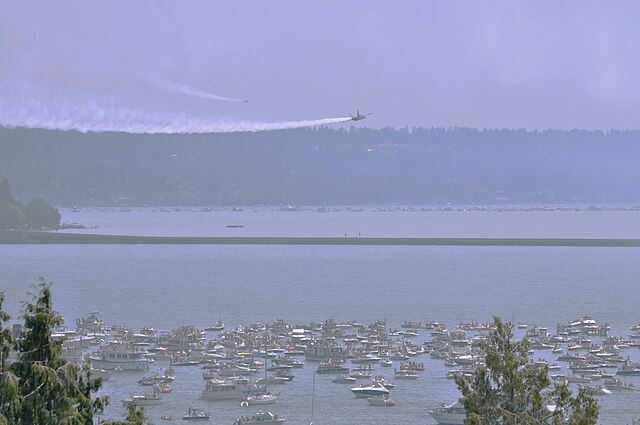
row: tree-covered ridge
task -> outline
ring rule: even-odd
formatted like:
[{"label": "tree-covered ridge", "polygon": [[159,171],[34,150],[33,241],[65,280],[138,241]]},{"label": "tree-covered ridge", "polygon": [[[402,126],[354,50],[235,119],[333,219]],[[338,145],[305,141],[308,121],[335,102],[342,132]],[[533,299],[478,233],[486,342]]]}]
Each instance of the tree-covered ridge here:
[{"label": "tree-covered ridge", "polygon": [[33,199],[25,205],[20,202],[13,197],[9,183],[7,179],[3,179],[0,185],[0,229],[44,228],[59,228],[61,216],[58,210],[42,199],[38,198]]},{"label": "tree-covered ridge", "polygon": [[189,135],[134,135],[119,133],[84,133],[0,128],[0,175],[9,178],[17,191],[27,197],[40,197],[64,206],[262,204],[327,205],[482,203],[607,203],[640,201],[640,168],[636,165],[640,154],[640,131],[568,131],[482,130],[467,128],[370,129],[353,127],[333,129],[327,128],[248,133]]}]

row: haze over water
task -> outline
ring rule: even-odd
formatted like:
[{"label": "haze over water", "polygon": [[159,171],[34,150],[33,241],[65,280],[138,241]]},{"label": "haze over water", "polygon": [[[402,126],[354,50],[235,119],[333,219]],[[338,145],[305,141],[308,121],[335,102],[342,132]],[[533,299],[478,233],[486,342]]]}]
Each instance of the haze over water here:
[{"label": "haze over water", "polygon": [[515,206],[489,207],[484,212],[475,206],[466,207],[452,206],[441,207],[425,206],[315,207],[245,207],[235,213],[231,207],[133,208],[85,208],[77,212],[67,209],[61,210],[63,222],[81,224],[89,228],[79,230],[67,229],[63,232],[120,235],[157,236],[274,236],[307,237],[313,236],[336,237],[412,237],[509,238],[640,238],[640,208],[613,206],[608,211],[583,211],[588,206],[573,207],[560,207],[560,210],[541,211],[544,207]]},{"label": "haze over water", "polygon": [[[101,235],[374,238],[551,238],[640,239],[639,147],[640,85],[640,2],[529,1],[461,2],[363,0],[308,2],[155,2],[4,2],[0,20],[0,180],[6,179],[0,213],[10,218],[1,225],[10,243],[38,239],[30,231],[40,228],[39,211],[55,217],[48,228],[57,228],[57,213],[47,204],[84,207],[62,209],[63,232]],[[20,304],[40,275],[53,282],[54,306],[73,328],[75,319],[98,310],[106,323],[167,330],[187,324],[202,328],[221,318],[228,326],[282,319],[294,325],[333,319],[366,323],[385,318],[389,330],[407,321],[440,321],[452,331],[458,322],[490,321],[493,316],[548,328],[588,315],[611,326],[610,335],[626,338],[640,321],[640,248],[584,247],[245,245],[0,245],[0,290],[14,322],[20,321]],[[441,360],[424,355],[415,359],[427,366],[416,381],[399,381],[392,394],[398,405],[384,410],[354,399],[348,388],[317,375],[315,424],[435,425],[426,410],[460,397]],[[223,425],[258,409],[240,407],[238,402],[206,403],[198,398],[205,384],[199,367],[178,367],[172,393],[146,411],[156,425],[167,414],[178,420],[194,402],[211,411],[214,424]],[[282,397],[268,409],[287,418],[286,425],[309,424],[315,364],[309,363],[280,389]],[[602,396],[599,425],[627,425],[640,418],[640,392]],[[121,400],[145,390],[136,384],[144,373],[116,372],[100,391],[112,398],[104,417],[123,419]],[[373,203],[584,202],[567,208],[420,206],[360,206]],[[590,203],[628,202],[628,207],[590,208]],[[638,347],[622,347],[621,354],[640,361]],[[318,204],[312,207],[236,207],[232,205],[281,205]],[[413,342],[420,344],[432,338],[423,328]],[[555,356],[548,350],[532,354],[553,362]],[[640,388],[640,376],[624,378]]]},{"label": "haze over water", "polygon": [[[180,325],[192,324],[202,328],[221,317],[230,326],[283,319],[295,324],[334,318],[339,321],[355,320],[365,323],[386,318],[391,329],[407,320],[444,322],[452,330],[459,321],[490,321],[493,315],[555,329],[556,324],[590,314],[600,323],[610,322],[612,335],[629,335],[629,327],[639,322],[640,291],[636,289],[640,268],[640,248],[512,247],[295,246],[133,245],[53,245],[0,245],[0,259],[9,311],[15,316],[30,284],[41,274],[54,282],[55,307],[71,322],[93,310],[100,311],[107,324],[125,324],[137,328],[148,325],[167,330]],[[426,409],[458,398],[453,382],[445,379],[446,368],[438,361],[422,356],[428,370],[415,382],[401,382],[393,395],[399,405],[391,409],[371,409],[352,399],[348,389],[319,378],[317,385],[317,419],[344,424],[372,421],[383,424],[414,422],[433,424]],[[282,400],[271,410],[286,414],[288,423],[308,423],[311,372],[316,367],[309,363],[283,391]],[[182,368],[169,403],[149,411],[157,421],[162,413],[180,416],[198,397],[203,385],[199,368]],[[601,424],[629,423],[640,408],[640,400],[633,394],[610,396],[602,401]],[[410,222],[422,214],[452,217],[449,229],[457,222],[466,229],[482,230],[485,223],[479,212],[447,213],[376,212],[370,215],[405,217]],[[288,228],[303,229],[312,217],[345,217],[348,213],[284,212],[251,212],[229,213],[223,217],[287,216]],[[121,416],[120,399],[128,397],[132,378],[116,377],[104,387],[114,400],[106,415]],[[216,216],[216,212],[153,213],[109,213],[124,219],[111,221],[113,231],[128,229],[124,222],[137,214],[175,218],[185,213],[190,217]],[[204,405],[215,413],[216,423],[227,423],[247,412],[232,402]],[[163,228],[169,232],[184,231],[194,224],[177,223]],[[266,228],[283,230],[285,221],[269,222]],[[637,348],[623,353],[639,359]],[[422,330],[419,341],[429,340],[428,332]],[[594,212],[600,220],[612,212]],[[570,213],[546,212],[545,217]],[[170,218],[155,224],[168,225]],[[82,217],[85,212],[68,214]],[[549,353],[539,354],[553,360]],[[535,218],[534,213],[520,213]]]}]

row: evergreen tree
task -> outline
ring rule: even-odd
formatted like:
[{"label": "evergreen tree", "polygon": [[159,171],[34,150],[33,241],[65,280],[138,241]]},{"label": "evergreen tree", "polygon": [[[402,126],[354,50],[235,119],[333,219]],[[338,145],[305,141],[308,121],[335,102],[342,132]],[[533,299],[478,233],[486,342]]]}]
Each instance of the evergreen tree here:
[{"label": "evergreen tree", "polygon": [[8,180],[5,177],[0,184],[0,201],[7,201],[12,203],[16,201],[13,198]]},{"label": "evergreen tree", "polygon": [[8,364],[8,359],[10,348],[12,341],[10,330],[4,327],[10,316],[4,312],[2,308],[5,298],[4,292],[0,292],[0,425],[6,425],[15,423],[18,415],[20,403],[18,384],[16,377],[9,369]]},{"label": "evergreen tree", "polygon": [[27,224],[34,226],[51,228],[55,227],[59,227],[61,218],[59,211],[50,204],[42,199],[37,198],[30,201],[23,209],[26,218]]},{"label": "evergreen tree", "polygon": [[[599,411],[597,401],[582,389],[574,398],[566,384],[558,385],[552,389],[547,367],[541,368],[532,367],[528,361],[529,342],[525,339],[518,342],[513,342],[513,325],[502,321],[499,317],[494,318],[495,331],[491,332],[487,340],[485,366],[477,368],[474,378],[456,377],[456,383],[463,396],[461,400],[466,411],[465,425],[530,425],[539,424],[596,425]],[[553,402],[556,408],[551,411],[547,406],[549,402]]]},{"label": "evergreen tree", "polygon": [[56,424],[73,425],[84,425],[93,424],[93,415],[104,407],[104,399],[91,400],[91,394],[100,388],[101,380],[92,380],[87,368],[82,368],[67,363],[61,355],[61,342],[54,340],[51,336],[53,328],[61,323],[61,317],[52,309],[51,283],[40,277],[38,292],[34,297],[34,303],[25,303],[23,316],[24,322],[23,332],[16,344],[19,359],[12,366],[20,384],[20,405],[19,416],[16,425],[29,424],[52,425]]},{"label": "evergreen tree", "polygon": [[0,229],[20,229],[26,222],[26,218],[19,202],[13,198],[10,186],[8,180],[4,178],[0,184]]},{"label": "evergreen tree", "polygon": [[137,407],[133,404],[129,404],[127,407],[127,416],[123,424],[130,425],[144,425],[149,423],[144,411],[144,408],[140,407]]},{"label": "evergreen tree", "polygon": [[101,422],[101,425],[146,425],[150,423],[146,415],[143,407],[138,407],[132,403],[127,406],[127,415],[123,421],[113,421]]},{"label": "evergreen tree", "polygon": [[0,184],[0,229],[20,229],[26,226],[24,225],[49,228],[55,228],[59,227],[61,218],[59,211],[50,204],[42,199],[38,198],[32,200],[26,205],[13,198],[10,186],[7,180],[4,178]]}]

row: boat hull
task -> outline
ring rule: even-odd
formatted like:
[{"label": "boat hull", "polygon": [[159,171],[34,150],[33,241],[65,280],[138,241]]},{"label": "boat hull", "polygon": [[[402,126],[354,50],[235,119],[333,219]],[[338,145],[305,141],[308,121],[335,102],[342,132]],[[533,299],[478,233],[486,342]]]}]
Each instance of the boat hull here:
[{"label": "boat hull", "polygon": [[378,389],[353,389],[352,392],[355,396],[357,398],[366,398],[379,397],[384,396],[389,394],[389,391]]},{"label": "boat hull", "polygon": [[95,358],[90,358],[91,363],[94,368],[98,369],[111,370],[115,370],[117,369],[122,370],[141,371],[145,371],[149,369],[149,362],[147,361],[116,362],[112,362],[101,359]]}]

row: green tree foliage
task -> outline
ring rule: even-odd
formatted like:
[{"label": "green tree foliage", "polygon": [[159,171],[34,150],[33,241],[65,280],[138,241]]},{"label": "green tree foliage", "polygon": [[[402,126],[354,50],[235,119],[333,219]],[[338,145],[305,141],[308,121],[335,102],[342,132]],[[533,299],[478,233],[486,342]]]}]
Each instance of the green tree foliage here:
[{"label": "green tree foliage", "polygon": [[39,197],[30,201],[23,209],[26,218],[27,224],[34,226],[53,228],[60,225],[61,216],[57,209]]},{"label": "green tree foliage", "polygon": [[1,309],[5,299],[4,293],[0,292],[0,425],[6,425],[15,423],[20,407],[20,402],[17,378],[10,370],[8,366],[8,358],[10,349],[12,342],[11,333],[9,329],[4,326],[11,317]]},{"label": "green tree foliage", "polygon": [[55,228],[59,226],[61,217],[57,209],[45,201],[39,198],[31,200],[26,206],[14,199],[7,179],[3,179],[0,185],[0,229],[20,229],[26,226],[51,228]]},{"label": "green tree foliage", "polygon": [[20,204],[13,198],[10,186],[6,178],[0,184],[0,229],[18,229],[25,225],[26,221],[26,218]]},{"label": "green tree foliage", "polygon": [[[518,342],[513,342],[513,326],[496,317],[494,321],[496,329],[489,335],[486,348],[485,366],[478,368],[473,378],[463,377],[456,378],[456,383],[463,396],[461,400],[467,413],[465,425],[532,425],[536,424],[573,425],[596,425],[599,411],[597,401],[582,389],[574,398],[566,384],[553,387],[548,375],[548,368],[532,368],[528,361],[529,342],[525,339]],[[552,411],[546,406],[551,403],[556,406]]]},{"label": "green tree foliage", "polygon": [[11,203],[4,200],[0,200],[0,229],[19,229],[23,227],[26,223],[26,218],[19,205],[15,205]]},{"label": "green tree foliage", "polygon": [[[51,338],[52,330],[61,323],[61,318],[52,308],[51,283],[41,277],[36,293],[33,297],[33,302],[25,304],[23,308],[24,330],[17,341],[12,341],[10,330],[4,326],[10,318],[2,308],[5,298],[4,293],[0,292],[0,425],[93,425],[95,414],[101,412],[108,403],[108,397],[93,397],[102,385],[101,379],[92,379],[89,367],[85,365],[81,367],[67,363],[61,355],[61,342]],[[127,415],[124,421],[99,422],[105,425],[147,425],[149,422],[142,408],[130,405],[127,410]],[[9,365],[8,359],[11,345],[17,350],[18,360]]]},{"label": "green tree foliage", "polygon": [[124,422],[127,425],[144,425],[149,423],[147,419],[143,407],[137,407],[133,404],[129,404],[127,407],[127,416]]},{"label": "green tree foliage", "polygon": [[14,198],[13,198],[8,180],[5,177],[0,184],[0,201],[3,201],[14,202]]},{"label": "green tree foliage", "polygon": [[127,415],[124,420],[120,421],[108,421],[99,423],[102,425],[147,425],[152,423],[147,418],[143,407],[139,407],[131,403],[127,407]]},{"label": "green tree foliage", "polygon": [[23,331],[15,346],[18,352],[18,360],[12,364],[12,368],[19,382],[20,394],[19,414],[13,423],[17,425],[35,424],[46,425],[62,424],[67,425],[86,425],[93,424],[93,415],[103,409],[105,400],[100,398],[91,399],[91,394],[100,389],[101,381],[91,379],[88,369],[69,364],[61,355],[61,342],[51,338],[53,328],[61,323],[61,317],[52,309],[51,284],[41,277],[37,293],[33,296],[33,303],[25,303],[23,316],[24,324]]}]

